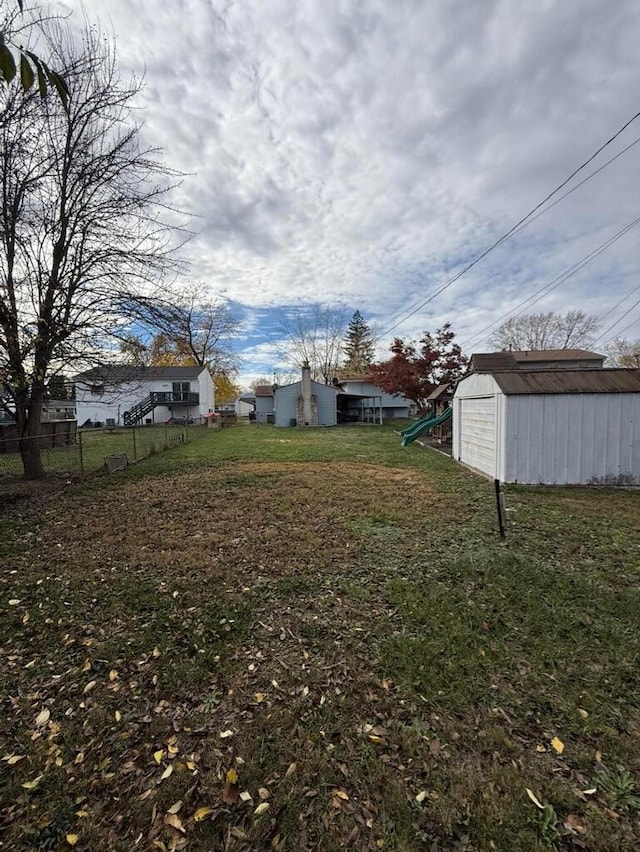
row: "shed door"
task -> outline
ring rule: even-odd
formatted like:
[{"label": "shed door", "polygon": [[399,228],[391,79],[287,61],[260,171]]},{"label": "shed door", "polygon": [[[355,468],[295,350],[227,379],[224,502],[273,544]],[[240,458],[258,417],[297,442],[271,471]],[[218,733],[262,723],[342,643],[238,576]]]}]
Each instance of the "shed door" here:
[{"label": "shed door", "polygon": [[460,457],[462,462],[492,477],[496,476],[496,398],[492,396],[473,398],[462,398],[461,403],[461,412]]}]

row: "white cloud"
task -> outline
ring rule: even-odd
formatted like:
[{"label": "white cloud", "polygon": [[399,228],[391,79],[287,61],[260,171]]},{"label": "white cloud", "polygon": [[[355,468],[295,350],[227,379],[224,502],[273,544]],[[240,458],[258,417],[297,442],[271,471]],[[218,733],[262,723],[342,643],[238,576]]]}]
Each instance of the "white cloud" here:
[{"label": "white cloud", "polygon": [[[170,164],[187,173],[178,201],[195,216],[198,235],[187,248],[195,277],[207,279],[230,299],[252,311],[308,301],[342,302],[385,328],[391,318],[408,312],[525,214],[637,110],[640,26],[635,0],[551,0],[531,5],[512,0],[436,2],[248,0],[241,2],[190,0],[175,4],[110,0],[108,8],[122,67],[146,72],[144,135],[148,142],[161,145]],[[395,333],[410,337],[449,319],[463,340],[569,267],[638,214],[640,144],[498,250],[400,326]],[[551,295],[535,309],[581,308],[602,314],[636,284],[638,272],[637,234],[635,230]],[[607,150],[611,155],[640,135],[640,120]],[[104,2],[84,2],[89,18],[104,16]],[[630,333],[640,335],[640,314]]]}]

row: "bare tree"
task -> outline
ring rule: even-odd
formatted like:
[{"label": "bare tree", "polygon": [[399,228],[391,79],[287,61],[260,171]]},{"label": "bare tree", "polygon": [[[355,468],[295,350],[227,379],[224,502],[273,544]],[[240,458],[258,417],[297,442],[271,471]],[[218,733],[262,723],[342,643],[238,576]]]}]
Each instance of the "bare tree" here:
[{"label": "bare tree", "polygon": [[203,284],[192,283],[176,296],[131,296],[123,300],[121,309],[130,319],[136,327],[145,329],[152,337],[148,347],[148,364],[188,364],[204,366],[214,375],[223,373],[229,377],[235,375],[237,368],[237,355],[232,346],[232,340],[239,327],[226,302],[211,298]]},{"label": "bare tree", "polygon": [[117,311],[123,294],[162,278],[173,262],[171,225],[176,213],[165,206],[167,194],[175,178],[161,162],[155,149],[141,150],[136,126],[131,121],[132,100],[141,88],[137,81],[125,82],[119,78],[113,49],[97,32],[88,30],[79,46],[62,27],[55,31],[55,60],[74,92],[66,107],[57,99],[41,100],[35,92],[25,95],[14,86],[0,90],[0,171],[2,182],[0,212],[0,371],[9,395],[8,405],[15,413],[25,476],[34,479],[44,474],[35,436],[40,432],[42,403],[48,378],[62,369],[70,373],[100,357],[120,323]]},{"label": "bare tree", "polygon": [[342,353],[342,347],[349,319],[348,312],[343,307],[326,307],[315,304],[310,310],[305,307],[293,310],[287,322],[282,325],[281,329],[284,339],[281,348],[284,356],[290,364],[300,367],[306,362],[310,365],[312,378],[330,385],[337,375]]},{"label": "bare tree", "polygon": [[529,351],[534,350],[583,348],[591,345],[599,326],[599,321],[594,315],[586,315],[582,310],[571,310],[564,314],[559,314],[552,312],[516,316],[503,323],[492,335],[489,342],[494,346],[503,350]]},{"label": "bare tree", "polygon": [[640,340],[632,341],[625,338],[616,338],[608,343],[605,348],[605,353],[607,354],[608,366],[640,369]]}]

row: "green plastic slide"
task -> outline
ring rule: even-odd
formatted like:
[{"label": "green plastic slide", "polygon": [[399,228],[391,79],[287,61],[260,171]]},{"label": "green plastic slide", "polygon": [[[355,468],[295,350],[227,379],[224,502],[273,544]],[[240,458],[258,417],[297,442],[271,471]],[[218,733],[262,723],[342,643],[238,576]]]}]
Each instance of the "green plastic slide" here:
[{"label": "green plastic slide", "polygon": [[401,441],[401,446],[405,447],[417,438],[449,420],[452,417],[453,409],[448,407],[440,416],[428,419],[424,419],[413,426],[412,429],[404,434]]},{"label": "green plastic slide", "polygon": [[404,437],[420,427],[425,425],[429,421],[436,419],[433,412],[429,412],[429,413],[415,422],[410,426],[404,429],[399,431],[399,434]]}]

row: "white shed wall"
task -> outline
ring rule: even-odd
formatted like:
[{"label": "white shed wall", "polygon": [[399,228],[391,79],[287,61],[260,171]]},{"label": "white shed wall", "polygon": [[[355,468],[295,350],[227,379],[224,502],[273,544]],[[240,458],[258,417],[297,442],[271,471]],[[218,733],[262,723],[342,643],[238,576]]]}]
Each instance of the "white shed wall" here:
[{"label": "white shed wall", "polygon": [[455,459],[493,478],[501,478],[504,462],[504,456],[501,440],[504,430],[504,413],[503,396],[492,376],[487,374],[472,374],[459,383],[454,396],[453,407],[452,450]]},{"label": "white shed wall", "polygon": [[506,417],[504,481],[528,484],[640,484],[640,394],[632,393],[608,394],[514,395],[506,397]]}]

